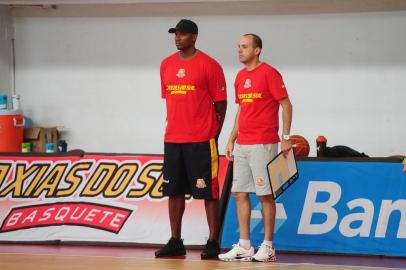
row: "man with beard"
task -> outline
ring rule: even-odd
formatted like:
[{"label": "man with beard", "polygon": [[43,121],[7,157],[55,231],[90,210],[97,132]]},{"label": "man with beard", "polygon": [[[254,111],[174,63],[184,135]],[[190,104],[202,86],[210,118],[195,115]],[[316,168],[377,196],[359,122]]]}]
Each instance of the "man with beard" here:
[{"label": "man with beard", "polygon": [[164,170],[163,195],[169,197],[168,207],[171,230],[171,238],[165,246],[155,252],[155,257],[181,256],[187,254],[181,236],[182,219],[185,208],[185,194],[191,194],[194,199],[205,199],[205,208],[210,234],[205,248],[201,254],[202,259],[216,258],[220,251],[218,240],[218,213],[219,207],[218,158],[217,139],[220,133],[226,111],[226,84],[222,68],[214,59],[195,47],[198,34],[198,28],[194,21],[183,19],[174,27],[167,32],[175,34],[175,44],[178,51],[163,60],[160,67],[161,86],[162,96],[166,101],[167,115],[167,122],[164,141]]}]

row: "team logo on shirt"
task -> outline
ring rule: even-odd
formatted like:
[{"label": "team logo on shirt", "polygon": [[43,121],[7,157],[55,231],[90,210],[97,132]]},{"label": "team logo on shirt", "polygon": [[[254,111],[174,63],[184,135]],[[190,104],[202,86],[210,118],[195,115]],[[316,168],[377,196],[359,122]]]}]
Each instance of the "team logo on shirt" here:
[{"label": "team logo on shirt", "polygon": [[206,186],[205,180],[201,178],[200,178],[196,180],[196,187],[200,189],[205,188]]},{"label": "team logo on shirt", "polygon": [[185,75],[185,69],[184,68],[180,68],[177,73],[176,75],[178,78],[182,78],[185,77],[186,73]]},{"label": "team logo on shirt", "polygon": [[246,79],[244,86],[245,90],[246,89],[251,87],[251,79],[247,78],[249,79]]}]

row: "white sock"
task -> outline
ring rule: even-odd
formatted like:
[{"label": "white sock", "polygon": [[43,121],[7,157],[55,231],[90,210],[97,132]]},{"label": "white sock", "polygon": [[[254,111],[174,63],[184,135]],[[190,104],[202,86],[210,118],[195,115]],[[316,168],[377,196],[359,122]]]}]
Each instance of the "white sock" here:
[{"label": "white sock", "polygon": [[251,244],[249,238],[248,240],[244,239],[240,239],[239,241],[239,245],[245,249],[247,249],[247,250],[251,248]]},{"label": "white sock", "polygon": [[273,241],[265,240],[264,240],[262,244],[264,244],[270,247],[273,247],[272,242]]}]

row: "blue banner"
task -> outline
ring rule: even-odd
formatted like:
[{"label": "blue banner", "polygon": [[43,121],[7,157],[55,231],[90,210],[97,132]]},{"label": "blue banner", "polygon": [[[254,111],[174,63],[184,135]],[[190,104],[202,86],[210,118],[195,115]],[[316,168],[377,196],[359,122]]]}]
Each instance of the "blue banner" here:
[{"label": "blue banner", "polygon": [[[280,251],[336,253],[361,254],[397,256],[406,256],[406,174],[401,163],[379,162],[308,161],[298,161],[299,179],[284,193],[277,199],[277,211],[274,240],[275,247]],[[230,248],[232,244],[238,242],[239,232],[235,204],[231,194],[224,222],[221,247]],[[264,238],[260,203],[255,195],[250,195],[251,203],[251,240],[254,246],[259,246]]]}]

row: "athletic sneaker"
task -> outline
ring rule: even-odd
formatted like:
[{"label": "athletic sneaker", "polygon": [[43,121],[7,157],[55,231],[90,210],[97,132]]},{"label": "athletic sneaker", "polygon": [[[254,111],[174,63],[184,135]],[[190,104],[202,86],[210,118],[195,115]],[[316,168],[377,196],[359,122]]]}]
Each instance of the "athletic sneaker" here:
[{"label": "athletic sneaker", "polygon": [[217,258],[220,252],[220,248],[219,244],[216,240],[212,239],[208,239],[205,247],[201,254],[201,259],[212,259]]},{"label": "athletic sneaker", "polygon": [[234,244],[232,249],[226,253],[218,255],[218,258],[223,261],[251,261],[254,254],[254,250],[252,246],[251,245],[250,249],[246,249],[242,247],[238,244]]},{"label": "athletic sneaker", "polygon": [[265,244],[261,244],[257,252],[253,257],[253,261],[268,262],[272,262],[276,261],[275,248]]},{"label": "athletic sneaker", "polygon": [[170,238],[170,239],[167,244],[155,252],[155,257],[163,257],[180,256],[184,256],[186,253],[185,247],[184,247],[182,239]]}]

